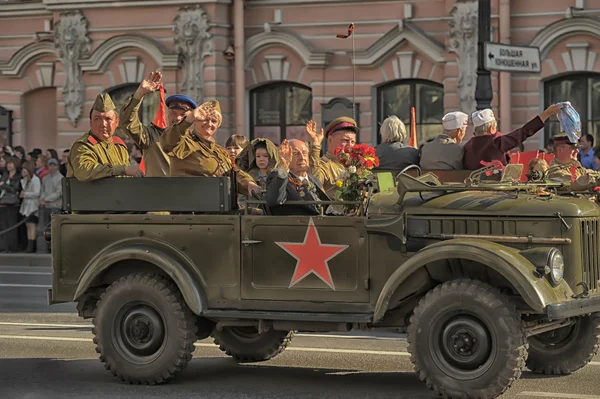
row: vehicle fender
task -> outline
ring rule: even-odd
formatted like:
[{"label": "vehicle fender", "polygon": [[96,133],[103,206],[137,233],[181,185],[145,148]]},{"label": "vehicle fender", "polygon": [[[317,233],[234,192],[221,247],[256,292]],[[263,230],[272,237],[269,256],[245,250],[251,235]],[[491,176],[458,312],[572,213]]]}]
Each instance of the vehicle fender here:
[{"label": "vehicle fender", "polygon": [[520,254],[518,249],[505,246],[501,244],[477,239],[452,239],[433,244],[421,250],[393,272],[380,293],[375,307],[374,322],[379,321],[383,318],[393,294],[404,281],[417,270],[432,262],[450,258],[476,261],[494,270],[504,277],[517,291],[527,305],[537,312],[543,313],[547,304],[560,300],[559,292],[569,289],[565,282],[555,289],[551,285],[546,278],[535,277],[535,266],[528,260]]},{"label": "vehicle fender", "polygon": [[200,272],[191,260],[175,247],[162,241],[148,238],[137,238],[118,241],[105,248],[94,257],[86,266],[80,276],[74,297],[75,301],[90,288],[95,278],[118,262],[129,260],[141,260],[150,263],[164,271],[176,284],[189,308],[199,316],[206,308],[206,298],[202,286],[206,284]]}]

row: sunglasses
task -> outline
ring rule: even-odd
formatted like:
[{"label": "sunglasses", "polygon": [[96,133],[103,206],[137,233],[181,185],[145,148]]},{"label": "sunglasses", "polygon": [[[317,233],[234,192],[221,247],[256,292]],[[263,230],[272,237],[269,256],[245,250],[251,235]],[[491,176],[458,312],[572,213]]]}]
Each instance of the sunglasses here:
[{"label": "sunglasses", "polygon": [[175,104],[168,107],[170,109],[176,109],[181,110],[185,112],[193,110],[192,109],[192,108],[177,104]]}]

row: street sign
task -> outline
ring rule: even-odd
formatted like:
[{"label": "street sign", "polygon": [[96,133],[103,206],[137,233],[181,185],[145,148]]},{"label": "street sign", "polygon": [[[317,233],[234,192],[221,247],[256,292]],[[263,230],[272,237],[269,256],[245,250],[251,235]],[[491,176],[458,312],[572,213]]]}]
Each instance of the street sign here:
[{"label": "street sign", "polygon": [[540,51],[538,47],[529,47],[508,45],[497,43],[486,42],[484,46],[485,60],[485,69],[498,71],[509,72],[541,73]]}]

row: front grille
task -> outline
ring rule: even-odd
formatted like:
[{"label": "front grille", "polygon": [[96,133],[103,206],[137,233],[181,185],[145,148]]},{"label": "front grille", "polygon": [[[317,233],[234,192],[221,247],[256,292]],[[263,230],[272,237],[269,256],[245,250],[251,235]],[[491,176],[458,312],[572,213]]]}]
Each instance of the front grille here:
[{"label": "front grille", "polygon": [[581,227],[582,249],[582,266],[583,280],[588,286],[591,291],[598,290],[600,277],[600,257],[599,253],[600,241],[600,221],[597,219],[583,219]]}]

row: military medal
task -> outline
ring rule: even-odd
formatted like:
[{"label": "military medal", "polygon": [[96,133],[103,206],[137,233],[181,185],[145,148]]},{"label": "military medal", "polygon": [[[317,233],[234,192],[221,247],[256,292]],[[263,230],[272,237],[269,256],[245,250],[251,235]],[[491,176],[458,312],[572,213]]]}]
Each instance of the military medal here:
[{"label": "military medal", "polygon": [[299,191],[299,195],[302,197],[305,197],[305,192],[303,191]]}]

